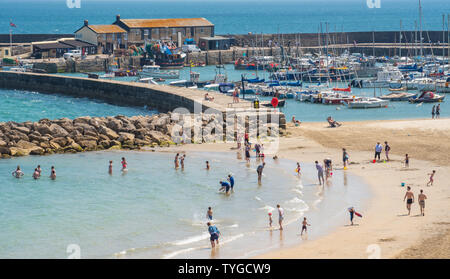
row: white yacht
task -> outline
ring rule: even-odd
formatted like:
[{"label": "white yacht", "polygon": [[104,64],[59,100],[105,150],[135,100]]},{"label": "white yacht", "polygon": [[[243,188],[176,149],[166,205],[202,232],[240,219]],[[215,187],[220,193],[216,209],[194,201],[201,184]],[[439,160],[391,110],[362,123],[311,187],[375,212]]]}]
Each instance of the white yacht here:
[{"label": "white yacht", "polygon": [[178,79],[180,74],[178,70],[173,70],[161,71],[159,65],[144,65],[142,71],[139,72],[140,75],[147,77],[159,78],[168,79]]}]

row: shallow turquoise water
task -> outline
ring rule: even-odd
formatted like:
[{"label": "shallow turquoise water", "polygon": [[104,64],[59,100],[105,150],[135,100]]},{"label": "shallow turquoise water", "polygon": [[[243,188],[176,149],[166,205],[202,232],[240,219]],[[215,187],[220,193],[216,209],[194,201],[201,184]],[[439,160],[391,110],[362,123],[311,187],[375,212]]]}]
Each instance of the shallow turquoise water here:
[{"label": "shallow turquoise water", "polygon": [[99,101],[93,100],[86,98],[76,98],[53,94],[43,94],[35,92],[16,90],[8,90],[0,89],[0,122],[13,121],[19,122],[30,121],[37,121],[43,118],[56,119],[64,117],[72,119],[82,116],[114,116],[119,114],[128,116],[153,114],[157,111],[148,110],[142,107],[123,107],[109,104]]},{"label": "shallow turquoise water", "polygon": [[[80,154],[14,158],[0,161],[0,174],[2,178],[0,194],[0,258],[64,258],[70,255],[66,251],[68,245],[73,244],[79,245],[82,258],[174,258],[245,257],[267,250],[298,243],[298,219],[305,214],[313,225],[310,229],[310,238],[314,238],[348,222],[346,208],[352,205],[362,209],[369,195],[367,187],[357,178],[336,170],[328,186],[322,187],[316,185],[316,172],[312,163],[302,162],[303,176],[300,180],[295,174],[295,162],[281,159],[277,164],[268,158],[261,187],[257,183],[255,158],[249,167],[233,153],[187,153],[185,171],[173,170],[173,153],[129,152],[94,152]],[[211,255],[207,231],[205,214],[208,206],[212,206],[214,211],[214,221],[223,235],[219,254]],[[285,208],[286,220],[284,233],[267,231],[267,212],[273,209],[278,202]],[[217,192],[220,179],[224,179],[230,171],[236,176],[235,193],[228,197]],[[42,178],[36,181],[31,178],[32,171],[38,163],[43,169]],[[129,171],[124,176],[120,171],[120,157],[127,157]],[[26,175],[21,179],[12,178],[11,173],[19,164]],[[57,178],[52,182],[48,177],[51,165],[56,167]],[[114,161],[114,172],[112,176],[107,173],[109,159]],[[204,163],[208,159],[211,164],[211,171],[204,170]],[[274,210],[274,225],[278,219]]]}]

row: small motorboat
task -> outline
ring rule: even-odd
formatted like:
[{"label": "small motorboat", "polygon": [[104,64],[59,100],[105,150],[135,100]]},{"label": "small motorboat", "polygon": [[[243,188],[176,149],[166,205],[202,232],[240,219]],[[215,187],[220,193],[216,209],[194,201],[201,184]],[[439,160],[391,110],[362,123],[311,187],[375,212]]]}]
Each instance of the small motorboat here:
[{"label": "small motorboat", "polygon": [[408,100],[417,96],[417,94],[405,92],[395,92],[385,95],[378,97],[383,100],[396,101],[408,101]]},{"label": "small motorboat", "polygon": [[170,79],[178,79],[180,74],[178,70],[171,70],[161,71],[159,65],[144,65],[142,71],[139,72],[140,75],[147,77],[159,78]]},{"label": "small motorboat", "polygon": [[410,98],[409,101],[411,103],[425,103],[440,102],[444,100],[445,96],[443,95],[439,95],[433,92],[429,91],[428,92],[424,92],[419,95],[418,97],[414,98]]},{"label": "small motorboat", "polygon": [[348,108],[357,109],[377,108],[386,107],[388,106],[389,101],[380,99],[378,98],[362,98],[348,103]]}]

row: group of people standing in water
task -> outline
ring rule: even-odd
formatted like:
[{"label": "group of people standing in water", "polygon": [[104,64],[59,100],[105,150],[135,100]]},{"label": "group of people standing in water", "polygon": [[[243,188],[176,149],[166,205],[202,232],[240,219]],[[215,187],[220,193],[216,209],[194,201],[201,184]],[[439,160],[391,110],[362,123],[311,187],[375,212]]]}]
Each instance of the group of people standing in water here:
[{"label": "group of people standing in water", "polygon": [[[25,175],[20,166],[17,166],[16,170],[12,172],[12,176],[19,179],[20,178],[21,178]],[[32,176],[35,180],[39,179],[41,176],[42,170],[40,165],[38,165],[35,169]],[[50,175],[49,177],[53,180],[57,179],[56,178],[56,173],[54,165],[53,167],[52,165]]]}]

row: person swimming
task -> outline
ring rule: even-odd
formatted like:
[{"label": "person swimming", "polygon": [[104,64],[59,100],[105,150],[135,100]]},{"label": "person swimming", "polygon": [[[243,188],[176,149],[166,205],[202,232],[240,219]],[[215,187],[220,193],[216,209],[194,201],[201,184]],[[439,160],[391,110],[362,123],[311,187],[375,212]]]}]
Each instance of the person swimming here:
[{"label": "person swimming", "polygon": [[41,175],[42,170],[40,165],[37,166],[37,170],[39,173],[39,178]]},{"label": "person swimming", "polygon": [[51,167],[51,172],[50,177],[53,181],[54,180],[56,179],[56,175],[55,168],[54,166]]},{"label": "person swimming", "polygon": [[17,166],[16,170],[13,173],[12,171],[12,175],[16,178],[21,178],[24,174],[21,170],[20,166]]},{"label": "person swimming", "polygon": [[113,161],[110,160],[109,163],[109,167],[108,172],[111,176],[113,171],[113,166],[112,165]]}]

